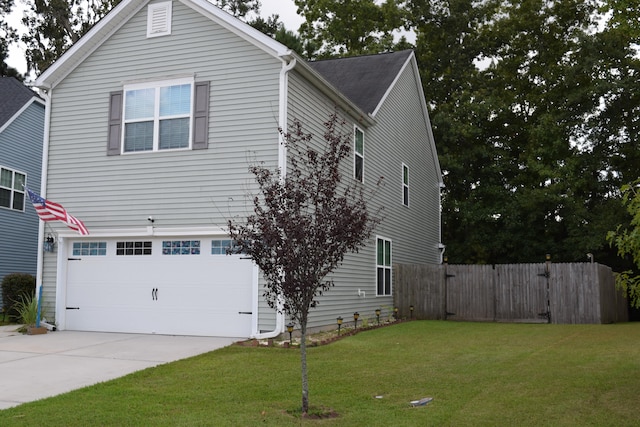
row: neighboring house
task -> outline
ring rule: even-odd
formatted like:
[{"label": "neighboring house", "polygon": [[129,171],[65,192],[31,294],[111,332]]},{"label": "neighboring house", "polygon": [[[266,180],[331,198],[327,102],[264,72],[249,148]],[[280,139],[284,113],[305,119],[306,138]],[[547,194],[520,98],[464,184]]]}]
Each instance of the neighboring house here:
[{"label": "neighboring house", "polygon": [[[40,189],[44,123],[45,111],[44,102],[37,94],[13,77],[0,77],[0,237],[0,282],[9,273],[23,273],[36,275],[38,239],[38,217],[25,195],[24,184]],[[0,307],[2,307],[2,297],[0,289]]]},{"label": "neighboring house", "polygon": [[262,298],[262,279],[256,266],[242,256],[227,256],[227,219],[245,217],[251,210],[251,196],[257,188],[248,167],[256,161],[285,170],[287,154],[277,132],[297,119],[321,138],[324,123],[337,108],[347,122],[346,129],[353,134],[354,154],[346,175],[371,190],[382,176],[385,182],[370,201],[372,209],[384,204],[384,220],[369,244],[357,254],[350,254],[333,277],[336,284],[313,311],[309,327],[335,325],[338,315],[348,320],[356,310],[363,317],[373,318],[375,308],[389,309],[393,304],[393,263],[440,263],[440,191],[442,180],[414,53],[407,52],[307,63],[289,49],[203,0],[145,1],[124,0],[35,81],[47,95],[50,118],[47,143],[48,156],[45,194],[85,223],[91,235],[81,237],[57,222],[57,253],[43,253],[42,266],[45,304],[60,329],[247,337],[266,337],[281,334],[288,319],[268,307]]}]

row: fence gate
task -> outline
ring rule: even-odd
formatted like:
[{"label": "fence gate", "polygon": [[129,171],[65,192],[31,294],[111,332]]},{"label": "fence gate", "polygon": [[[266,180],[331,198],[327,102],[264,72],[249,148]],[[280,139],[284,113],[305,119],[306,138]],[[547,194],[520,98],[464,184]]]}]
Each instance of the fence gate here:
[{"label": "fence gate", "polygon": [[549,322],[550,317],[549,306],[549,274],[548,267],[544,264],[513,264],[509,265],[495,265],[495,277],[496,321],[524,322]]},{"label": "fence gate", "polygon": [[490,321],[495,320],[494,292],[493,267],[489,265],[447,265],[445,268],[446,318],[453,320],[467,320]]}]

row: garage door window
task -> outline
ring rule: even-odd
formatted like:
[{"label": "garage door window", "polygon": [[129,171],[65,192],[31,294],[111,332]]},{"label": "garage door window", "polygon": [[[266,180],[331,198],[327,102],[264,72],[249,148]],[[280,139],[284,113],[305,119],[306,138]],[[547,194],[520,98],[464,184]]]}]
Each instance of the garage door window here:
[{"label": "garage door window", "polygon": [[74,256],[106,256],[107,248],[107,242],[74,242],[72,251]]},{"label": "garage door window", "polygon": [[200,255],[201,240],[188,240],[186,241],[163,241],[162,246],[162,251],[163,255]]},{"label": "garage door window", "polygon": [[214,255],[226,255],[228,250],[232,250],[231,249],[233,245],[231,240],[225,240],[219,239],[221,240],[212,240],[211,245],[211,254]]},{"label": "garage door window", "polygon": [[152,241],[124,241],[122,242],[117,242],[116,247],[116,255],[132,256],[137,255],[152,255]]}]

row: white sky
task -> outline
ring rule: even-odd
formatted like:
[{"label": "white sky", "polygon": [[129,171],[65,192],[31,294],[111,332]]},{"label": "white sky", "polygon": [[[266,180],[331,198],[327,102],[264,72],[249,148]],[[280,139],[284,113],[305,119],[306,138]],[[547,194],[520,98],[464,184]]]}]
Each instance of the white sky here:
[{"label": "white sky", "polygon": [[[296,32],[304,19],[296,14],[297,7],[295,5],[293,0],[261,0],[261,15],[267,17],[277,13],[280,19],[288,30]],[[9,51],[7,63],[18,70],[19,72],[24,74],[26,71],[26,61],[24,57],[24,47],[21,42],[19,46],[12,45]],[[12,15],[7,20],[15,27],[19,27],[22,15],[22,9],[23,5],[20,1],[16,1]]]}]

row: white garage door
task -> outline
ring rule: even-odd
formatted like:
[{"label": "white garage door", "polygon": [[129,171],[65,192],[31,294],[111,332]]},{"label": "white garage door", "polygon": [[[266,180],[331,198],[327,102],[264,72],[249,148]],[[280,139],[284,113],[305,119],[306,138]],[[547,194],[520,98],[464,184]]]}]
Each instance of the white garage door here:
[{"label": "white garage door", "polygon": [[190,237],[181,240],[164,238],[108,239],[70,242],[67,270],[65,328],[71,330],[239,337],[247,337],[251,334],[253,267],[250,261],[236,255],[225,255],[229,240]]}]

